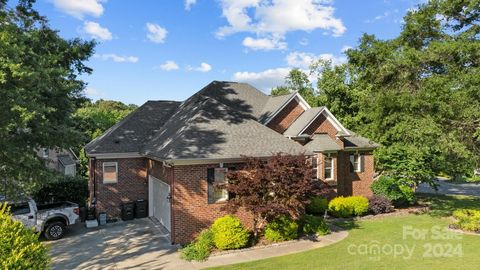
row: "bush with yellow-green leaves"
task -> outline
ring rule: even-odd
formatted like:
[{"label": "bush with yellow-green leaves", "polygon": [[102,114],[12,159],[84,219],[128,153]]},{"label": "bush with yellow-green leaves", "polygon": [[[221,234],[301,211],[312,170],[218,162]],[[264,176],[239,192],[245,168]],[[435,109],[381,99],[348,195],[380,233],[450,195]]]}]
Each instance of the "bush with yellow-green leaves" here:
[{"label": "bush with yellow-green leaves", "polygon": [[7,204],[0,204],[0,269],[47,269],[49,264],[49,259],[46,247],[39,241],[38,236],[40,236],[31,229],[26,228],[21,222],[13,220],[8,211]]}]

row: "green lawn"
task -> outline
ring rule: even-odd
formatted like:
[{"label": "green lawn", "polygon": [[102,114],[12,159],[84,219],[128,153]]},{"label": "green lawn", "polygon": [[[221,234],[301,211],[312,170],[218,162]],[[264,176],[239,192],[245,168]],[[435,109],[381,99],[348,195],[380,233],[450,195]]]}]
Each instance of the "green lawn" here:
[{"label": "green lawn", "polygon": [[[448,217],[453,210],[459,207],[480,208],[480,198],[460,196],[434,196],[420,195],[420,202],[431,204],[433,211],[428,214],[393,217],[343,224],[349,231],[349,235],[345,240],[330,246],[296,254],[247,263],[225,266],[224,269],[345,269],[420,269],[424,270],[433,269],[480,269],[480,236],[474,235],[455,235],[446,230],[449,222]],[[384,248],[383,252],[375,254],[371,248],[377,246]],[[397,255],[390,253],[391,249],[397,249]],[[458,236],[461,239],[442,239]],[[420,236],[424,232],[424,237]]]}]

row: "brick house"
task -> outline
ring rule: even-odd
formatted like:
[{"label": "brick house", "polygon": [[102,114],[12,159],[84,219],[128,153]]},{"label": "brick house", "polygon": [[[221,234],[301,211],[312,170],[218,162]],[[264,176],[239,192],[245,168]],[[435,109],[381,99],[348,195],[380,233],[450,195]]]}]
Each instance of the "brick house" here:
[{"label": "brick house", "polygon": [[[221,208],[228,195],[225,191],[212,189],[215,181],[225,181],[225,173],[230,169],[238,168],[242,163],[242,156],[267,157],[279,152],[290,154],[308,153],[317,161],[317,177],[332,186],[341,195],[372,195],[369,186],[373,180],[374,169],[372,152],[378,145],[348,130],[324,107],[311,108],[298,93],[272,97],[267,95],[247,84],[214,81],[183,102],[169,101],[149,101],[87,145],[85,149],[90,161],[90,179],[89,184],[90,196],[97,199],[97,212],[106,212],[109,217],[120,217],[122,203],[143,199],[149,200],[149,215],[158,219],[170,232],[172,243],[188,243],[201,230],[209,226],[213,220],[226,214]],[[241,211],[236,214],[246,226],[252,226],[249,213]]]}]

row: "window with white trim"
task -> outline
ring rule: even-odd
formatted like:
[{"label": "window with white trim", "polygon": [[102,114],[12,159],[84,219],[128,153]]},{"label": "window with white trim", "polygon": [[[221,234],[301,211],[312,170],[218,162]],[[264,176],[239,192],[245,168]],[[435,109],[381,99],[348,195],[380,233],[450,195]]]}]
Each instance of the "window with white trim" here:
[{"label": "window with white trim", "polygon": [[225,168],[207,168],[208,194],[208,202],[213,203],[227,201],[228,199],[228,191],[225,189],[218,186],[226,183],[226,175],[229,169]]},{"label": "window with white trim", "polygon": [[332,180],[334,177],[333,172],[334,174],[334,164],[333,157],[331,157],[325,156],[324,161],[324,176],[325,180]]},{"label": "window with white trim", "polygon": [[318,171],[318,156],[316,155],[315,154],[312,158],[312,175],[313,179],[317,179],[319,178]]},{"label": "window with white trim", "polygon": [[116,162],[104,162],[103,165],[103,183],[117,183],[118,181],[118,163]]},{"label": "window with white trim", "polygon": [[351,154],[350,157],[350,171],[353,172],[361,172],[362,170],[362,163],[361,165],[362,159],[360,154]]}]

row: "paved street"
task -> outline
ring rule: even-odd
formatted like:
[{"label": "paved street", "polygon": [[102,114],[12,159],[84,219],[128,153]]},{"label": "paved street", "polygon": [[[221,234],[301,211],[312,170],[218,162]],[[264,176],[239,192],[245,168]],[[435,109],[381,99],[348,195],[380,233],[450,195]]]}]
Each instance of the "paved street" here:
[{"label": "paved street", "polygon": [[447,181],[443,180],[435,180],[439,185],[437,192],[427,184],[422,184],[417,188],[417,192],[424,193],[428,193],[456,195],[461,195],[480,196],[480,184],[471,183],[459,184],[452,184]]}]

